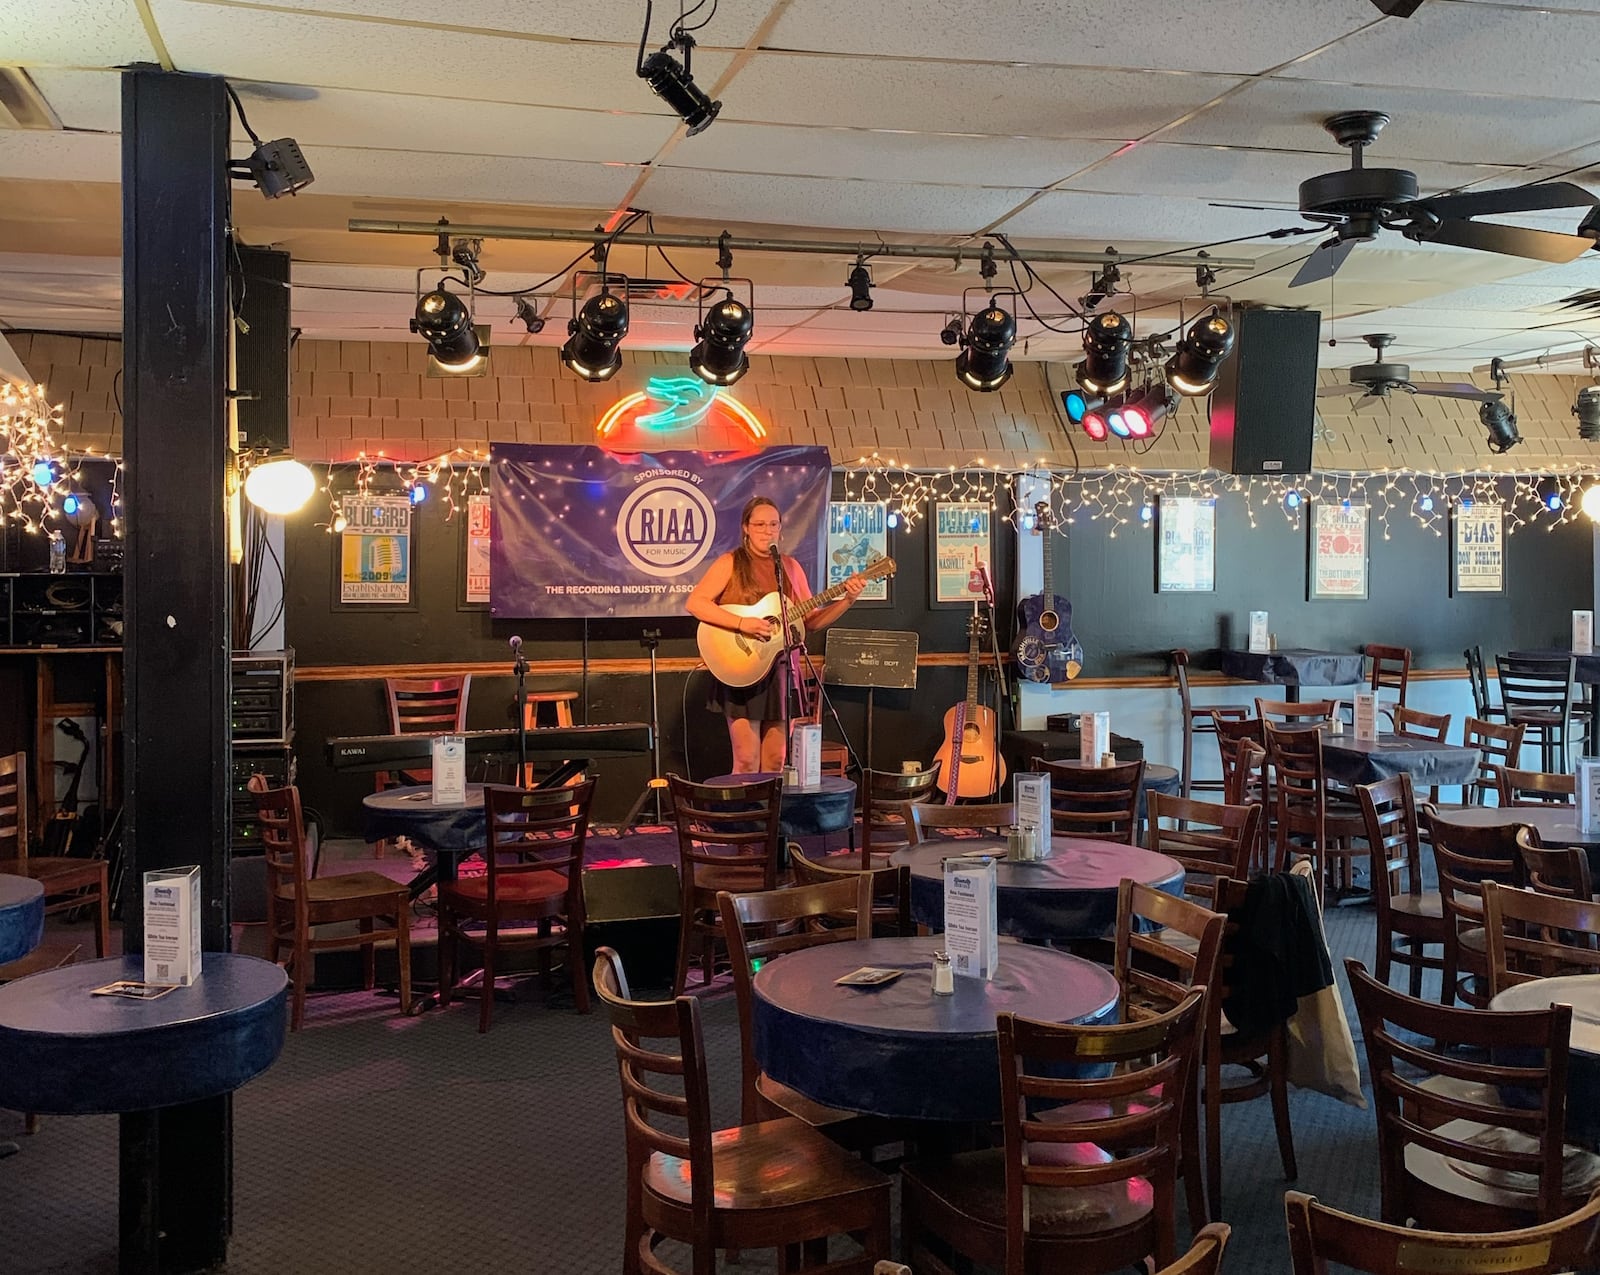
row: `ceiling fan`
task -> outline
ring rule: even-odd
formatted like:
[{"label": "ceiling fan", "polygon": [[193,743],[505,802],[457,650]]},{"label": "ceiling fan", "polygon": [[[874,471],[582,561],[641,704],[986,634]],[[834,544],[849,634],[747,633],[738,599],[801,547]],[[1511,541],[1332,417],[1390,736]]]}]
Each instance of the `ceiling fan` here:
[{"label": "ceiling fan", "polygon": [[1392,229],[1417,242],[1432,242],[1564,264],[1597,245],[1592,237],[1475,221],[1471,218],[1552,209],[1588,207],[1600,204],[1600,199],[1573,183],[1560,181],[1420,198],[1417,177],[1408,170],[1363,167],[1363,155],[1391,118],[1383,112],[1363,110],[1339,113],[1322,121],[1325,131],[1353,153],[1351,168],[1313,177],[1299,184],[1299,211],[1309,220],[1328,224],[1335,233],[1307,257],[1289,286],[1300,286],[1332,277],[1357,243],[1373,240],[1381,229]]},{"label": "ceiling fan", "polygon": [[1480,402],[1496,402],[1504,398],[1501,392],[1481,390],[1469,383],[1411,383],[1409,365],[1384,360],[1385,349],[1395,341],[1393,334],[1366,334],[1361,337],[1375,352],[1374,362],[1347,368],[1350,385],[1319,387],[1316,397],[1360,395],[1364,398],[1387,398],[1392,391],[1399,390],[1409,394],[1470,400]]}]

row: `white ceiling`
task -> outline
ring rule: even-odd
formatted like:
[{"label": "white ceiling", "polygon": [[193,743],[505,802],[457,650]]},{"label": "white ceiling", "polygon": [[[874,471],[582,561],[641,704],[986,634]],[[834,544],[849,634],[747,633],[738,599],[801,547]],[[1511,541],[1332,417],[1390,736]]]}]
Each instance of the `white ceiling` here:
[{"label": "white ceiling", "polygon": [[[62,127],[0,131],[0,326],[101,331],[120,326],[118,66],[141,62],[228,76],[261,136],[297,138],[317,176],[308,192],[272,203],[238,186],[234,218],[246,241],[281,244],[294,254],[294,322],[311,338],[407,340],[418,269],[432,264],[430,239],[349,233],[349,218],[589,228],[627,207],[650,210],[661,232],[825,239],[864,245],[905,239],[971,248],[962,264],[879,259],[873,312],[847,310],[849,257],[739,253],[734,272],[754,279],[758,352],[949,357],[937,331],[979,280],[976,257],[986,234],[1010,235],[1019,247],[1151,253],[1225,241],[1219,290],[1236,299],[1311,306],[1331,317],[1325,367],[1366,360],[1361,332],[1394,332],[1394,354],[1420,370],[1448,370],[1600,342],[1600,322],[1557,309],[1563,297],[1600,284],[1600,252],[1562,266],[1407,242],[1393,231],[1358,249],[1331,285],[1285,286],[1317,236],[1271,241],[1265,232],[1297,225],[1296,184],[1349,160],[1318,125],[1332,111],[1375,107],[1394,116],[1368,163],[1415,170],[1424,191],[1529,183],[1564,173],[1600,192],[1599,0],[1427,0],[1412,19],[1384,18],[1369,0],[894,0],[724,0],[697,36],[695,79],[725,104],[713,127],[693,139],[634,74],[644,0],[254,0],[0,0],[0,64],[24,68]],[[559,343],[570,306],[564,269],[582,245],[489,240],[482,251],[490,289],[526,288],[553,274],[538,304],[553,320],[540,336],[525,335],[508,299],[479,298],[479,319],[495,323],[495,342]],[[1080,342],[1066,304],[1088,290],[1090,267],[1050,266],[1020,314],[1024,357],[1074,359]],[[1151,263],[1124,267],[1125,309],[1143,335],[1169,327],[1197,306],[1192,271]],[[687,349],[695,306],[635,303],[631,346]],[[660,255],[624,245],[611,264],[638,276],[671,277]],[[694,277],[714,273],[712,252],[678,250],[671,263]],[[1571,210],[1510,220],[1571,232],[1581,213]],[[678,4],[658,4],[649,47],[660,47]]]}]

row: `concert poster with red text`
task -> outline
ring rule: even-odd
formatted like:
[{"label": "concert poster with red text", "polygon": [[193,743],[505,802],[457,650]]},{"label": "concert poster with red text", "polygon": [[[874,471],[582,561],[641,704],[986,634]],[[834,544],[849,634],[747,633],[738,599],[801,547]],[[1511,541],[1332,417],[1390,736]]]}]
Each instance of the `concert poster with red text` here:
[{"label": "concert poster with red text", "polygon": [[614,453],[592,445],[495,444],[491,449],[491,615],[510,618],[624,618],[683,615],[685,599],[718,554],[738,547],[743,504],[756,494],[772,498],[783,515],[782,550],[798,560],[814,590],[821,587],[832,464],[826,447],[789,446],[739,452]]}]

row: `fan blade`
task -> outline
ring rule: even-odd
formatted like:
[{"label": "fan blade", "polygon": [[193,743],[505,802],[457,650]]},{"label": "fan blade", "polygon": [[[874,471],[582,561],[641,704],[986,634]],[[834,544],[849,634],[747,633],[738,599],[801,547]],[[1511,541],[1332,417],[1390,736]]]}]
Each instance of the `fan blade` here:
[{"label": "fan blade", "polygon": [[1572,207],[1586,207],[1600,204],[1600,199],[1581,187],[1569,182],[1550,182],[1539,184],[1425,198],[1416,202],[1440,220],[1458,219]]},{"label": "fan blade", "polygon": [[1499,224],[1457,220],[1449,220],[1428,231],[1421,240],[1557,263],[1572,262],[1595,246],[1595,241],[1587,237]]},{"label": "fan blade", "polygon": [[1219,208],[1280,213],[1293,213],[1293,208],[1288,206],[1273,207],[1209,201],[1207,206]]},{"label": "fan blade", "polygon": [[1341,266],[1358,241],[1335,239],[1322,244],[1307,257],[1290,283],[1291,288],[1331,278]]},{"label": "fan blade", "polygon": [[1421,383],[1411,385],[1411,391],[1417,395],[1453,398],[1483,402],[1497,401],[1503,398],[1503,394],[1493,391],[1483,391],[1470,384],[1462,383]]},{"label": "fan blade", "polygon": [[1347,397],[1364,392],[1364,388],[1354,384],[1345,384],[1347,385],[1319,387],[1316,391],[1315,397]]}]

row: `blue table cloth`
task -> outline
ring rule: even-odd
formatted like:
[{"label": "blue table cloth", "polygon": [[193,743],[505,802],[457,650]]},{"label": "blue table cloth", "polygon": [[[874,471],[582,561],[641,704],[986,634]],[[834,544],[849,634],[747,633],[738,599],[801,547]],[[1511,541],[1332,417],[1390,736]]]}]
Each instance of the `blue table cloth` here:
[{"label": "blue table cloth", "polygon": [[143,957],[134,955],[74,964],[0,986],[0,1107],[47,1114],[110,1114],[152,1110],[227,1094],[266,1070],[281,1052],[286,1031],[287,976],[277,964],[240,954],[205,952],[201,977],[150,1002],[91,994],[92,990],[120,980],[143,980]]},{"label": "blue table cloth", "polygon": [[[850,780],[835,776],[822,776],[817,785],[785,785],[782,794],[780,829],[785,839],[845,831],[853,826],[855,814],[856,785]],[[702,782],[713,785],[731,785],[762,781],[777,777],[771,773],[714,776]]]},{"label": "blue table cloth", "polygon": [[1361,654],[1291,648],[1265,652],[1256,652],[1228,649],[1218,651],[1219,668],[1226,676],[1247,682],[1291,686],[1317,686],[1338,687],[1355,685],[1365,681],[1363,658]]},{"label": "blue table cloth", "polygon": [[41,884],[29,878],[10,874],[0,874],[0,965],[17,960],[31,952],[41,940],[44,918],[44,892]]},{"label": "blue table cloth", "polygon": [[[825,1105],[892,1118],[992,1123],[1001,1110],[996,1045],[996,1014],[1004,1012],[1055,1023],[1099,1023],[1115,1018],[1119,992],[1109,969],[1052,949],[1001,941],[999,973],[990,981],[956,977],[954,996],[932,995],[932,955],[944,942],[931,936],[836,943],[789,953],[762,966],[753,979],[754,1053],[766,1074]],[[838,987],[834,980],[863,966],[898,968],[905,974],[889,984],[868,988]]]},{"label": "blue table cloth", "polygon": [[[1534,980],[1505,989],[1490,1000],[1490,1010],[1518,1010],[1543,1009],[1556,1002],[1572,1006],[1568,1079],[1567,1140],[1593,1149],[1600,1148],[1600,975],[1577,975]],[[1532,1060],[1507,1056],[1502,1059],[1499,1051],[1495,1051],[1496,1060],[1511,1065],[1528,1066]],[[1502,1093],[1507,1103],[1518,1101],[1515,1093]]]},{"label": "blue table cloth", "polygon": [[997,839],[944,839],[895,850],[890,863],[910,868],[912,919],[938,932],[944,927],[943,860],[952,855],[991,853],[997,856],[997,904],[999,933],[1015,938],[1036,941],[1096,939],[1112,934],[1115,928],[1119,883],[1125,876],[1173,895],[1181,894],[1185,873],[1178,860],[1137,847],[1086,838],[1053,836],[1051,854],[1045,859],[1026,862],[1007,862],[1004,842]]},{"label": "blue table cloth", "polygon": [[1349,785],[1375,783],[1402,773],[1410,774],[1416,788],[1463,785],[1477,777],[1481,759],[1478,749],[1381,732],[1375,742],[1357,742],[1348,731],[1340,735],[1324,734],[1322,744],[1323,766],[1327,778]]},{"label": "blue table cloth", "polygon": [[369,842],[405,837],[422,847],[441,852],[464,852],[480,850],[486,845],[486,828],[483,801],[483,784],[467,784],[465,803],[434,804],[431,785],[395,787],[366,795],[363,799],[365,818],[364,838]]}]

